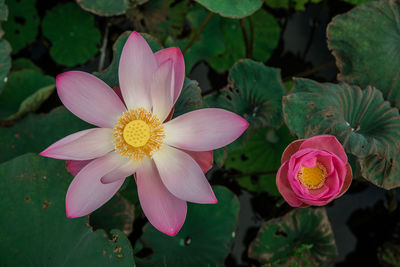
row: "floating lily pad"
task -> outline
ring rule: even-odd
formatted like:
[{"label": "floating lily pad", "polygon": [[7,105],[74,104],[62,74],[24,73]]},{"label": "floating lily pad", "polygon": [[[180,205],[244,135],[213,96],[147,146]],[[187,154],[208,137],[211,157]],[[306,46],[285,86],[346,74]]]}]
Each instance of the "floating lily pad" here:
[{"label": "floating lily pad", "polygon": [[52,44],[50,50],[50,54],[55,61],[59,64],[67,66],[73,66],[84,63],[93,57],[97,53],[101,38],[100,31],[94,26],[94,16],[91,14],[83,10],[77,5],[73,3],[64,3],[66,4],[61,4],[48,11],[43,20],[42,25],[42,29],[44,36],[50,40]]},{"label": "floating lily pad", "polygon": [[97,15],[103,16],[107,16],[120,15],[124,13],[129,6],[129,1],[127,0],[115,0],[111,1],[107,0],[77,0],[77,3],[84,9]]},{"label": "floating lily pad", "polygon": [[2,24],[5,32],[4,39],[8,40],[12,47],[12,53],[15,54],[28,45],[34,41],[38,33],[39,21],[39,17],[37,11],[35,7],[36,3],[36,0],[7,0],[6,3],[8,6],[9,13],[8,16],[8,20]]},{"label": "floating lily pad", "polygon": [[[114,54],[113,59],[110,65],[104,71],[100,72],[95,72],[94,75],[101,79],[106,83],[113,89],[116,85],[119,85],[118,70],[121,53],[125,43],[129,36],[131,32],[127,31],[120,35],[116,41],[113,46],[113,50]],[[158,40],[150,35],[141,33],[141,35],[145,38],[151,48],[155,52],[162,49],[162,47]]]},{"label": "floating lily pad", "polygon": [[30,114],[21,120],[17,122],[10,128],[2,128],[0,132],[0,154],[0,163],[28,152],[32,152],[39,153],[53,143],[66,136],[75,132],[93,127],[79,119],[63,107],[60,107],[47,114]]},{"label": "floating lily pad", "polygon": [[30,265],[51,266],[133,266],[134,264],[132,248],[128,239],[118,230],[112,230],[113,239],[108,241],[103,230],[94,232],[89,226],[87,217],[72,219],[67,218],[65,214],[65,196],[70,180],[70,175],[64,167],[64,161],[49,159],[33,154],[26,154],[0,165],[0,187],[7,189],[3,191],[0,203],[3,208],[3,215],[0,221],[0,228],[8,230],[0,232],[2,257],[1,261],[4,266],[25,266],[28,262]]},{"label": "floating lily pad", "polygon": [[[274,196],[279,196],[280,194],[276,186],[276,174],[281,164],[281,156],[284,150],[294,139],[290,134],[286,126],[284,125],[278,130],[267,128],[260,129],[251,136],[243,148],[229,152],[225,165],[225,169],[234,169],[245,174],[255,173],[253,176],[247,175],[240,176],[237,180],[240,186],[252,192],[266,192]],[[266,172],[271,172],[267,174],[262,174]]]},{"label": "floating lily pad", "polygon": [[188,210],[185,223],[178,234],[174,237],[170,237],[160,232],[148,223],[144,227],[142,236],[135,246],[135,250],[139,247],[148,247],[152,249],[153,253],[144,259],[136,258],[137,266],[173,266],[177,267],[186,266],[216,266],[223,265],[225,259],[229,253],[235,234],[235,230],[238,217],[239,207],[239,202],[237,197],[230,191],[224,187],[216,186],[213,189],[218,200],[218,204],[210,204],[204,205],[188,203]]},{"label": "floating lily pad", "polygon": [[294,8],[296,10],[300,11],[305,9],[305,5],[309,3],[318,3],[322,1],[323,0],[265,0],[266,5],[272,8],[279,9],[279,8],[286,9]]},{"label": "floating lily pad", "polygon": [[299,208],[290,212],[283,217],[270,220],[263,224],[260,229],[255,240],[250,244],[249,251],[249,257],[256,259],[263,264],[267,263],[275,265],[293,266],[322,266],[334,261],[337,255],[337,250],[332,229],[324,208],[308,209]]},{"label": "floating lily pad", "polygon": [[40,72],[33,70],[22,70],[20,71],[12,72],[9,76],[4,90],[0,96],[0,119],[14,119],[22,116],[31,111],[35,111],[51,94],[55,88],[55,79],[49,75],[44,75]]},{"label": "floating lily pad", "polygon": [[8,79],[7,77],[10,69],[11,67],[11,54],[10,56],[11,51],[11,47],[9,43],[5,40],[0,39],[0,93],[2,92],[5,84]]},{"label": "floating lily pad", "polygon": [[351,86],[344,83],[339,84],[323,83],[319,83],[311,80],[298,78],[300,79],[295,79],[295,85],[290,94],[283,98],[283,109],[286,123],[291,131],[300,138],[306,138],[320,134],[331,134],[336,136],[345,148],[346,152],[359,157],[363,157],[371,155],[393,156],[399,146],[400,134],[400,118],[398,110],[391,107],[389,102],[384,101],[381,92],[375,88],[369,87],[363,90],[356,86]]},{"label": "floating lily pad", "polygon": [[202,108],[203,105],[202,102],[201,90],[199,86],[197,81],[191,80],[187,78],[185,78],[183,86],[181,93],[176,102],[174,108],[174,112],[173,117],[176,117],[191,111]]},{"label": "floating lily pad", "polygon": [[214,100],[208,98],[209,107],[215,105],[229,110],[243,117],[254,127],[265,127],[263,126],[278,127],[282,122],[282,107],[281,103],[285,90],[281,81],[279,69],[268,67],[261,63],[246,59],[238,61],[232,68],[229,75],[229,82],[228,87],[221,91],[219,95],[214,96]]},{"label": "floating lily pad", "polygon": [[400,107],[400,69],[392,66],[397,66],[400,59],[400,48],[399,44],[400,36],[399,27],[400,5],[398,1],[386,0],[375,1],[358,6],[347,13],[342,15],[336,16],[328,26],[328,45],[336,59],[336,63],[340,71],[338,75],[338,80],[357,85],[363,88],[369,85],[373,86],[382,91],[384,99],[388,100],[399,109]]},{"label": "floating lily pad", "polygon": [[262,6],[262,0],[221,0],[217,1],[213,0],[197,0],[195,1],[207,8],[209,10],[222,16],[232,18],[242,18],[248,16],[252,14]]},{"label": "floating lily pad", "polygon": [[106,232],[110,232],[114,229],[117,229],[121,231],[128,237],[132,231],[133,226],[134,214],[134,205],[127,200],[119,194],[114,195],[108,202],[101,207],[90,214],[89,218],[90,218],[89,222],[94,230],[101,229],[105,230]]}]

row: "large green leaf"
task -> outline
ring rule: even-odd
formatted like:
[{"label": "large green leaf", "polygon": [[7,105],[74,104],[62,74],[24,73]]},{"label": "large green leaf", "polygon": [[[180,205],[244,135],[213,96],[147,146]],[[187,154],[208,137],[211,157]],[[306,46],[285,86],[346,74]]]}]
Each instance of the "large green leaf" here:
[{"label": "large green leaf", "polygon": [[372,0],[341,0],[343,1],[354,5],[358,5],[369,2],[374,1]]},{"label": "large green leaf", "polygon": [[400,135],[400,118],[398,109],[391,107],[389,102],[384,100],[380,91],[371,87],[362,90],[356,86],[351,86],[344,83],[339,84],[321,83],[306,79],[296,79],[294,87],[289,95],[283,98],[283,109],[286,123],[291,131],[300,138],[306,138],[321,134],[331,134],[336,136],[348,153],[357,157],[363,177],[375,184],[387,189],[400,186],[399,171],[400,160],[398,154]]},{"label": "large green leaf", "polygon": [[276,265],[293,266],[292,264],[302,264],[296,266],[320,266],[325,265],[333,261],[337,255],[337,249],[335,243],[334,236],[325,208],[318,208],[314,209],[310,208],[305,209],[299,208],[288,213],[282,217],[270,220],[263,224],[260,229],[255,240],[250,244],[249,251],[249,257],[259,260],[262,263],[268,263]]},{"label": "large green leaf", "polygon": [[318,3],[322,1],[323,0],[265,0],[265,2],[269,7],[274,8],[281,8],[286,9],[293,8],[298,11],[303,10],[305,9],[305,5],[309,3]]},{"label": "large green leaf", "polygon": [[331,134],[336,136],[345,148],[346,152],[359,157],[363,157],[375,154],[385,156],[393,156],[399,146],[400,136],[400,118],[398,110],[391,107],[389,103],[384,100],[380,91],[370,87],[363,90],[356,86],[351,86],[344,83],[339,84],[325,83],[320,83],[307,79],[300,79],[295,79],[295,85],[290,94],[283,98],[283,108],[286,122],[289,128],[294,134],[300,138],[306,138],[320,134]]},{"label": "large green leaf", "polygon": [[277,127],[282,123],[282,97],[285,92],[280,76],[280,72],[277,68],[268,67],[261,63],[246,59],[247,60],[241,60],[234,65],[231,70],[229,76],[229,82],[228,87],[222,90],[219,95],[208,97],[207,101],[209,106],[213,107],[218,106],[232,111],[243,117],[254,127],[262,127],[266,126]]},{"label": "large green leaf", "polygon": [[39,71],[27,69],[13,72],[10,74],[4,90],[0,96],[0,119],[14,119],[23,115],[31,111],[35,111],[41,104],[44,101],[51,95],[55,88],[55,80],[53,77],[43,74]]},{"label": "large green leaf", "polygon": [[[281,156],[284,150],[290,142],[295,139],[290,134],[286,126],[285,125],[278,130],[275,130],[267,127],[259,130],[253,134],[242,148],[229,152],[228,156],[225,162],[225,169],[234,169],[248,175],[241,176],[237,180],[239,185],[250,191],[257,192],[268,192],[270,195],[279,196],[280,194],[276,186],[276,173],[281,164]],[[263,174],[263,172],[272,172],[269,174]],[[251,172],[255,175],[250,176]]]},{"label": "large green leaf", "polygon": [[97,15],[103,16],[107,16],[120,15],[124,13],[129,6],[129,1],[127,0],[115,0],[111,1],[107,0],[76,0],[79,5],[84,9],[93,13]]},{"label": "large green leaf", "polygon": [[13,127],[9,128],[1,128],[0,133],[0,155],[0,163],[28,152],[33,152],[38,153],[42,151],[51,144],[68,135],[78,131],[93,127],[73,115],[63,107],[60,107],[47,114],[43,114],[39,115],[35,114],[31,114],[19,121],[15,123]]},{"label": "large green leaf", "polygon": [[34,71],[42,72],[42,70],[29,59],[25,58],[18,58],[12,61],[12,71],[17,71],[25,69],[36,70]]},{"label": "large green leaf", "polygon": [[5,32],[4,38],[8,40],[12,47],[12,53],[15,54],[28,45],[34,41],[37,35],[38,31],[39,21],[39,17],[35,7],[36,3],[36,0],[6,0],[6,3],[8,6],[9,13],[8,20],[2,24]]},{"label": "large green leaf", "polygon": [[67,218],[65,214],[65,196],[70,180],[70,175],[64,167],[63,161],[44,158],[33,154],[26,154],[0,165],[0,186],[3,190],[0,202],[3,214],[0,223],[1,230],[0,235],[0,249],[1,253],[0,264],[5,266],[134,266],[132,247],[128,239],[120,232],[115,230],[111,231],[114,236],[112,240],[106,239],[104,231],[94,231],[87,225],[88,221],[87,217],[72,219]]},{"label": "large green leaf", "polygon": [[[185,58],[186,74],[190,73],[193,67],[202,60],[209,60],[223,53],[225,49],[224,42],[220,28],[220,16],[213,16],[190,48],[185,51]],[[192,27],[193,31],[187,38],[180,40],[175,40],[170,37],[166,40],[166,47],[178,46],[183,51],[195,34],[196,31],[207,17],[210,13],[199,5],[195,5],[186,16]]]},{"label": "large green leaf", "polygon": [[195,0],[197,2],[205,7],[211,11],[225,17],[234,18],[242,18],[250,15],[260,8],[262,5],[262,0],[217,0],[219,1],[211,0]]},{"label": "large green leaf", "polygon": [[73,66],[84,63],[90,59],[97,53],[101,38],[100,31],[95,27],[93,15],[83,10],[77,5],[73,3],[64,3],[66,4],[61,4],[48,11],[43,20],[42,29],[44,36],[50,40],[52,45],[50,49],[50,54],[55,61],[59,64],[67,66]]},{"label": "large green leaf", "polygon": [[[113,46],[113,50],[114,54],[113,59],[110,65],[104,71],[100,72],[95,72],[94,75],[101,79],[106,83],[112,88],[119,85],[118,72],[119,63],[123,47],[131,32],[127,31],[122,33],[115,42]],[[162,47],[158,40],[151,36],[147,34],[140,34],[145,38],[151,48],[155,52],[163,48]]]},{"label": "large green leaf", "polygon": [[5,40],[0,39],[0,93],[2,92],[5,84],[7,80],[7,76],[11,67],[11,54],[10,56],[11,51],[11,47],[9,43]]},{"label": "large green leaf", "polygon": [[369,85],[373,86],[382,91],[384,98],[388,100],[398,108],[400,108],[400,69],[396,67],[400,59],[400,45],[399,47],[400,34],[399,30],[400,24],[400,14],[399,1],[393,0],[383,0],[381,1],[375,1],[358,6],[354,8],[346,14],[335,17],[328,27],[328,45],[336,59],[336,63],[340,71],[338,76],[338,80],[357,85],[363,88]]},{"label": "large green leaf", "polygon": [[140,244],[136,244],[135,249],[139,246],[147,247],[152,249],[153,253],[144,259],[136,258],[137,266],[172,266],[176,267],[187,266],[211,266],[222,265],[226,257],[229,253],[235,233],[236,224],[239,210],[239,203],[238,199],[234,194],[224,187],[218,186],[213,188],[218,201],[217,204],[200,205],[188,203],[188,212],[186,217],[186,221],[179,233],[174,237],[170,237],[160,232],[148,223],[144,228],[144,232],[140,240]]}]

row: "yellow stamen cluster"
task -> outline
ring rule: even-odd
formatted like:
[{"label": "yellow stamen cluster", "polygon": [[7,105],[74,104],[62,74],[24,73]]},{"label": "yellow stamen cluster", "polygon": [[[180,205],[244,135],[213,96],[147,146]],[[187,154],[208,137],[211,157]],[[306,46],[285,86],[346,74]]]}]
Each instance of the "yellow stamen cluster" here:
[{"label": "yellow stamen cluster", "polygon": [[297,179],[304,185],[309,189],[316,189],[320,188],[324,185],[327,175],[327,171],[325,167],[321,163],[317,162],[315,166],[316,167],[311,168],[305,167],[301,167],[298,173],[297,174]]},{"label": "yellow stamen cluster", "polygon": [[129,110],[123,114],[113,128],[114,145],[117,152],[122,156],[139,161],[146,157],[151,157],[154,152],[160,149],[162,141],[165,136],[164,129],[161,121],[153,114],[143,108],[133,110]]}]

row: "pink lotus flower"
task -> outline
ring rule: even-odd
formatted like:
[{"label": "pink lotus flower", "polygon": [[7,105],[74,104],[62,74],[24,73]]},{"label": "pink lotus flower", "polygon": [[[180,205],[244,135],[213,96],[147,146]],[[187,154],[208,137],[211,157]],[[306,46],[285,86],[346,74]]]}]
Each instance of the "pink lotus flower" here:
[{"label": "pink lotus flower", "polygon": [[232,142],[240,136],[248,126],[248,122],[236,114],[220,109],[202,109],[193,111],[166,122],[168,116],[181,92],[185,74],[183,55],[178,48],[167,48],[153,54],[146,41],[138,33],[133,32],[124,46],[119,64],[119,79],[123,102],[107,84],[90,74],[77,71],[66,72],[57,76],[57,88],[60,99],[69,110],[83,120],[98,127],[74,133],[53,144],[41,153],[42,156],[68,160],[67,168],[76,175],[69,187],[66,197],[66,213],[69,218],[84,216],[99,208],[117,192],[127,177],[135,173],[139,199],[143,210],[151,224],[161,231],[169,235],[175,235],[183,225],[187,209],[186,201],[198,203],[216,203],[217,200],[203,172],[208,170],[212,163],[212,150],[222,147]]},{"label": "pink lotus flower", "polygon": [[281,159],[281,166],[278,172],[276,181],[278,189],[288,204],[294,207],[305,207],[310,205],[321,206],[325,205],[346,192],[351,183],[352,177],[352,173],[345,151],[337,139],[331,135],[320,135],[305,139],[297,140],[291,143],[285,150]]}]

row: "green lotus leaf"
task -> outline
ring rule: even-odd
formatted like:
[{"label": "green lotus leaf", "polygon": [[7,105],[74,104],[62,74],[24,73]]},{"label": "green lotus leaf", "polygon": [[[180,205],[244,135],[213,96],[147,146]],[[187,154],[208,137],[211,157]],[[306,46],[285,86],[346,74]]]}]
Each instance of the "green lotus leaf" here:
[{"label": "green lotus leaf", "polygon": [[42,72],[42,70],[29,59],[25,58],[19,58],[12,61],[12,71],[17,71],[21,70],[26,69],[34,70],[38,72]]},{"label": "green lotus leaf", "polygon": [[35,6],[36,4],[36,0],[7,0],[6,3],[8,6],[9,15],[8,13],[8,20],[2,24],[5,32],[4,39],[8,40],[12,47],[12,53],[15,54],[28,45],[34,41],[38,33],[39,21],[39,17]]},{"label": "green lotus leaf", "polygon": [[[0,22],[6,21],[8,17],[8,8],[6,4],[5,5],[5,0],[0,0]],[[0,24],[0,38],[3,37],[4,33],[4,32]]]},{"label": "green lotus leaf", "polygon": [[47,114],[30,114],[18,121],[11,128],[1,128],[0,133],[0,155],[0,163],[31,151],[32,152],[39,153],[53,143],[66,136],[84,129],[92,128],[94,127],[81,120],[67,110],[63,107],[60,107]]},{"label": "green lotus leaf", "polygon": [[[245,174],[253,173],[253,176],[246,175],[240,176],[237,180],[240,186],[252,192],[266,192],[274,196],[281,196],[276,186],[276,173],[281,164],[281,155],[285,149],[294,139],[290,134],[286,126],[285,125],[280,128],[281,129],[275,130],[268,127],[257,130],[249,139],[242,148],[229,152],[228,156],[225,162],[225,169],[234,169]],[[269,174],[262,174],[266,172],[272,172]]]},{"label": "green lotus leaf", "polygon": [[133,266],[134,264],[132,248],[129,241],[121,231],[112,230],[113,240],[106,239],[104,230],[94,231],[88,225],[87,217],[72,219],[67,218],[65,212],[65,195],[70,182],[71,176],[64,167],[64,161],[49,159],[33,154],[26,154],[0,165],[0,186],[3,190],[0,204],[3,208],[3,214],[0,224],[1,229],[7,229],[0,232],[2,257],[0,261],[2,266],[24,266],[28,265],[37,266]]},{"label": "green lotus leaf", "polygon": [[181,115],[194,110],[202,108],[203,105],[202,102],[201,90],[199,86],[197,81],[191,80],[187,78],[185,78],[182,90],[180,95],[177,100],[177,101],[174,106],[174,112],[173,116],[174,118]]},{"label": "green lotus leaf", "polygon": [[[104,71],[100,72],[95,72],[94,75],[101,79],[106,83],[112,88],[119,85],[118,70],[121,53],[125,43],[129,36],[131,32],[127,31],[120,35],[113,45],[113,49],[114,55],[111,63]],[[144,33],[140,33],[146,40],[151,48],[155,52],[162,49],[162,47],[158,40],[150,35]]]},{"label": "green lotus leaf", "polygon": [[373,1],[374,0],[341,0],[343,1],[354,5],[358,5]]},{"label": "green lotus leaf", "polygon": [[111,1],[107,0],[77,0],[77,2],[81,7],[82,8],[88,11],[100,16],[107,16],[120,15],[124,13],[129,6],[129,1],[127,0],[115,0]]},{"label": "green lotus leaf", "polygon": [[237,62],[230,71],[228,87],[224,89],[217,95],[213,96],[215,100],[208,99],[209,106],[220,107],[227,109],[243,117],[254,127],[265,127],[263,126],[278,127],[282,122],[282,105],[281,103],[285,90],[280,78],[280,70],[265,65],[251,60],[245,59]]},{"label": "green lotus leaf", "polygon": [[384,99],[389,101],[398,108],[400,108],[400,69],[395,67],[400,60],[400,48],[399,44],[400,36],[399,27],[400,5],[398,1],[392,0],[383,0],[381,1],[373,1],[356,7],[347,13],[342,15],[336,16],[328,26],[328,45],[336,59],[336,64],[341,72],[338,75],[338,80],[351,84],[355,84],[363,88],[369,85],[377,88],[382,91]]},{"label": "green lotus leaf", "polygon": [[145,258],[136,258],[137,266],[173,266],[177,267],[188,266],[216,266],[223,265],[225,259],[229,253],[235,234],[235,230],[238,217],[239,207],[239,202],[237,197],[230,191],[226,188],[221,186],[216,186],[212,188],[219,202],[215,205],[211,204],[203,205],[188,203],[188,209],[185,223],[178,234],[174,237],[170,237],[160,232],[148,223],[144,227],[142,236],[135,246],[135,252],[141,248],[139,247],[151,248],[153,253]]},{"label": "green lotus leaf", "polygon": [[237,18],[235,19],[242,18],[248,16],[252,14],[262,6],[262,0],[221,0],[217,1],[213,0],[195,0],[200,4],[207,8],[207,9],[224,17],[233,18]]},{"label": "green lotus leaf", "polygon": [[333,261],[337,255],[337,250],[332,229],[328,217],[324,208],[296,208],[282,217],[269,220],[262,225],[255,239],[250,245],[248,253],[249,257],[256,259],[263,264],[268,263],[277,266],[281,265],[288,266],[323,266]]},{"label": "green lotus leaf", "polygon": [[346,152],[354,155],[358,157],[365,157],[369,155],[379,155],[387,157],[393,157],[393,153],[397,153],[400,137],[400,117],[397,109],[390,106],[390,103],[384,100],[380,91],[371,87],[362,90],[357,86],[353,86],[343,83],[338,84],[324,83],[319,83],[311,80],[298,78],[300,79],[295,79],[295,85],[290,94],[283,98],[283,109],[286,122],[291,132],[300,138],[307,138],[315,135],[324,134],[330,134],[335,135],[345,148]]},{"label": "green lotus leaf", "polygon": [[59,64],[67,66],[73,66],[87,62],[90,59],[98,52],[98,48],[100,44],[101,35],[99,30],[95,27],[93,15],[83,10],[77,5],[73,3],[66,3],[64,4],[60,4],[48,11],[43,20],[42,25],[42,30],[45,37],[49,39],[52,44],[50,50],[50,54],[55,61]]},{"label": "green lotus leaf", "polygon": [[55,88],[55,80],[52,76],[45,75],[38,71],[28,69],[13,72],[9,75],[8,80],[5,86],[4,90],[0,96],[0,119],[15,119],[24,115],[29,112],[34,111],[51,95]]}]

